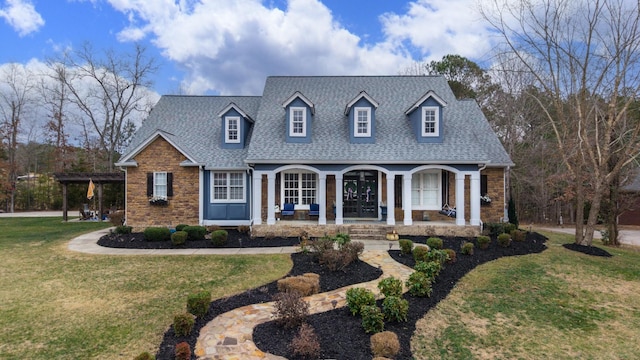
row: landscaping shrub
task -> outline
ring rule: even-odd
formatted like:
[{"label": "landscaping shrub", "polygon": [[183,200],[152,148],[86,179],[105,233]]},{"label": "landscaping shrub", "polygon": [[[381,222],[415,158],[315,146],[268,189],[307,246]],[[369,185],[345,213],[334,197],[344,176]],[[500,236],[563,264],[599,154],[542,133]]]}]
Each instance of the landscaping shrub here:
[{"label": "landscaping shrub", "polygon": [[312,242],[311,245],[311,249],[320,257],[322,257],[322,254],[326,251],[335,249],[334,248],[334,241],[329,237],[325,236]]},{"label": "landscaping shrub", "polygon": [[303,323],[309,313],[309,304],[303,300],[301,295],[297,292],[292,292],[280,293],[275,296],[275,309],[273,314],[277,322],[282,326],[286,328],[292,328],[298,326]]},{"label": "landscaping shrub", "polygon": [[186,226],[180,231],[183,231],[187,232],[188,236],[188,240],[193,241],[204,240],[207,232],[206,228],[203,226]]},{"label": "landscaping shrub", "polygon": [[498,235],[497,240],[499,246],[504,247],[509,247],[511,242],[511,238],[510,234],[503,233],[503,234]]},{"label": "landscaping shrub", "polygon": [[211,233],[217,230],[221,230],[222,229],[221,226],[217,225],[209,225],[205,227],[207,231],[207,232]]},{"label": "landscaping shrub", "polygon": [[118,225],[120,226],[116,226],[115,231],[116,234],[131,234],[133,228],[130,226],[122,225]]},{"label": "landscaping shrub", "polygon": [[372,291],[364,288],[359,288],[351,288],[346,291],[346,301],[350,311],[352,315],[356,315],[361,314],[362,307],[375,305],[375,296]]},{"label": "landscaping shrub", "polygon": [[456,252],[452,249],[448,248],[443,250],[447,253],[447,259],[446,263],[451,264],[451,263],[455,263],[456,259]]},{"label": "landscaping shrub", "polygon": [[431,282],[432,284],[432,279],[425,274],[416,270],[414,273],[412,273],[406,282],[406,286],[407,286],[411,295],[419,297],[427,297],[431,295],[432,289]]},{"label": "landscaping shrub", "polygon": [[426,244],[432,249],[442,249],[443,247],[443,241],[441,238],[435,237],[431,237],[426,240]]},{"label": "landscaping shrub", "polygon": [[429,279],[435,279],[441,271],[442,267],[440,263],[436,261],[420,261],[414,266],[414,270],[425,274]]},{"label": "landscaping shrub", "polygon": [[197,317],[202,317],[207,313],[209,309],[209,305],[211,301],[211,293],[205,290],[195,293],[189,295],[187,299],[187,311]]},{"label": "landscaping shrub", "polygon": [[175,336],[188,336],[192,332],[195,321],[193,315],[189,313],[184,313],[182,314],[178,314],[174,316],[174,321],[173,325]]},{"label": "landscaping shrub", "polygon": [[216,230],[211,233],[211,240],[212,242],[215,247],[221,247],[227,244],[228,232],[225,230],[219,229],[221,230]]},{"label": "landscaping shrub", "polygon": [[405,255],[411,254],[413,249],[413,243],[411,240],[405,239],[400,239],[399,241],[399,245],[401,253]]},{"label": "landscaping shrub", "polygon": [[171,240],[173,244],[177,246],[182,245],[185,243],[188,237],[188,233],[185,231],[177,231],[172,234],[171,235]]},{"label": "landscaping shrub", "polygon": [[362,325],[366,333],[376,333],[380,332],[384,330],[384,316],[380,309],[374,305],[366,305],[362,307],[360,312],[362,317]]},{"label": "landscaping shrub", "polygon": [[372,335],[370,339],[371,343],[371,350],[374,357],[381,357],[392,358],[396,356],[400,350],[400,345],[398,337],[396,334],[390,331],[384,331]]},{"label": "landscaping shrub", "polygon": [[187,224],[178,224],[175,228],[176,231],[183,231],[184,228],[190,226]]},{"label": "landscaping shrub", "polygon": [[517,229],[517,227],[515,224],[509,223],[505,223],[504,226],[504,233],[511,234],[512,231]]},{"label": "landscaping shrub", "polygon": [[461,253],[467,255],[473,255],[474,251],[474,244],[470,242],[464,241],[462,244],[461,249]]},{"label": "landscaping shrub", "polygon": [[523,231],[518,229],[515,229],[510,232],[510,233],[512,240],[517,242],[521,242],[525,241],[526,237],[526,232]]},{"label": "landscaping shrub", "polygon": [[504,233],[504,224],[502,223],[485,223],[484,226],[485,232],[490,236],[497,236],[500,234]]},{"label": "landscaping shrub", "polygon": [[186,342],[181,342],[176,345],[175,350],[175,360],[190,360],[191,358],[191,350],[189,344]]},{"label": "landscaping shrub", "polygon": [[171,233],[169,229],[165,227],[149,227],[144,230],[143,234],[145,241],[166,241],[170,240]]},{"label": "landscaping shrub", "polygon": [[306,273],[299,276],[294,276],[281,279],[277,281],[277,287],[280,292],[289,292],[296,291],[303,296],[307,296],[318,293],[320,289],[319,275],[314,273]]},{"label": "landscaping shrub", "polygon": [[403,285],[401,280],[393,277],[388,277],[383,279],[378,283],[377,287],[385,297],[394,296],[401,296],[403,291]]},{"label": "landscaping shrub", "polygon": [[321,349],[317,334],[315,332],[312,326],[305,323],[303,323],[300,328],[296,336],[294,337],[289,345],[290,350],[294,355],[306,358],[318,358],[320,354]]},{"label": "landscaping shrub", "polygon": [[318,262],[322,265],[326,266],[330,271],[342,270],[353,262],[358,260],[358,258],[364,250],[364,244],[360,242],[350,242],[345,244],[337,250],[332,246],[329,248],[326,240],[322,240],[317,249]]},{"label": "landscaping shrub", "polygon": [[342,248],[345,245],[349,243],[350,243],[350,235],[349,235],[345,233],[338,233],[333,239],[333,240],[338,246],[338,248]]},{"label": "landscaping shrub", "polygon": [[408,301],[398,296],[387,296],[382,303],[382,311],[385,319],[389,321],[394,321],[398,322],[403,321],[407,322],[407,317],[409,306]]},{"label": "landscaping shrub", "polygon": [[340,248],[340,250],[349,261],[348,261],[347,265],[358,260],[360,255],[362,255],[364,248],[364,243],[355,241],[357,242],[351,242],[347,243]]},{"label": "landscaping shrub", "polygon": [[117,211],[109,213],[108,218],[110,223],[115,226],[120,226],[124,224],[124,219],[125,221],[124,215],[124,211]]},{"label": "landscaping shrub", "polygon": [[143,352],[134,358],[134,360],[155,360],[155,356],[154,356],[147,352]]},{"label": "landscaping shrub", "polygon": [[447,262],[448,258],[447,252],[443,250],[439,250],[433,249],[427,253],[425,259],[422,261],[436,261],[443,265]]},{"label": "landscaping shrub", "polygon": [[426,261],[429,251],[429,247],[425,246],[416,246],[413,250],[413,256],[415,261],[417,262],[422,261]]},{"label": "landscaping shrub", "polygon": [[319,263],[327,267],[331,271],[335,271],[344,269],[348,265],[349,259],[346,259],[343,252],[339,250],[333,249],[325,251],[320,255],[319,259]]},{"label": "landscaping shrub", "polygon": [[240,225],[237,227],[237,231],[240,233],[241,233],[245,234],[250,232],[250,226],[246,225]]},{"label": "landscaping shrub", "polygon": [[484,250],[488,248],[490,244],[491,240],[492,239],[488,236],[478,236],[476,240],[479,248]]}]

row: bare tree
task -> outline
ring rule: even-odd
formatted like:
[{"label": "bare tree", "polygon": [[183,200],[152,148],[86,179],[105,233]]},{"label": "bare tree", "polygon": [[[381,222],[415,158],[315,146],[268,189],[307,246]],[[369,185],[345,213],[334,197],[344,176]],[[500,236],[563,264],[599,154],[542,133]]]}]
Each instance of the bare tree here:
[{"label": "bare tree", "polygon": [[67,122],[68,92],[65,80],[67,77],[67,70],[60,62],[48,61],[48,73],[40,79],[40,91],[49,119],[46,124],[45,127],[49,140],[55,148],[54,159],[54,172],[62,172],[66,170],[68,166],[68,134],[66,128]]},{"label": "bare tree", "polygon": [[[591,245],[602,200],[615,177],[638,156],[640,149],[640,121],[627,119],[628,108],[636,101],[640,88],[640,48],[640,14],[637,2],[618,0],[519,0],[493,0],[482,7],[483,16],[501,36],[507,48],[524,66],[535,79],[539,92],[529,93],[553,130],[558,150],[557,156],[561,157],[571,177],[576,204],[576,244]],[[585,215],[583,206],[588,200],[590,205]]]},{"label": "bare tree", "polygon": [[148,99],[147,89],[152,85],[151,77],[157,69],[154,59],[147,56],[145,48],[137,45],[132,53],[118,54],[111,50],[105,51],[100,58],[89,44],[85,44],[80,50],[72,54],[68,54],[60,61],[67,70],[63,78],[69,92],[69,99],[83,114],[88,124],[83,127],[88,130],[86,138],[93,136],[98,138],[101,150],[106,156],[105,167],[108,171],[112,171],[117,151],[123,147],[128,139],[127,135],[131,132],[131,126],[135,117],[140,117],[147,113],[150,106]]}]

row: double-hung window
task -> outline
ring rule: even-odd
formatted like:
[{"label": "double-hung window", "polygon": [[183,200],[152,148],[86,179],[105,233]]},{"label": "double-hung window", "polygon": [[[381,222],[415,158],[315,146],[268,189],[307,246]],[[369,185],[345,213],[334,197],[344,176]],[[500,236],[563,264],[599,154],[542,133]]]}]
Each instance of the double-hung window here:
[{"label": "double-hung window", "polygon": [[435,137],[439,136],[439,107],[432,106],[422,107],[422,136],[429,137]]},{"label": "double-hung window", "polygon": [[245,176],[243,172],[211,172],[211,202],[245,202]]},{"label": "double-hung window", "polygon": [[226,117],[225,141],[228,143],[240,143],[240,138],[239,134],[240,130],[240,117]]},{"label": "double-hung window", "polygon": [[289,132],[291,137],[306,137],[306,117],[307,109],[304,107],[290,107],[290,127]]},{"label": "double-hung window", "polygon": [[424,172],[417,173],[412,176],[412,208],[418,210],[436,210],[440,209],[440,184],[441,182],[440,173],[436,171],[426,171]]},{"label": "double-hung window", "polygon": [[281,192],[283,203],[293,203],[297,205],[302,205],[302,208],[308,207],[309,204],[316,203],[317,193],[317,178],[315,173],[303,172],[299,173],[289,172],[285,172],[283,175]]},{"label": "double-hung window", "polygon": [[153,198],[160,198],[167,199],[167,188],[168,190],[167,172],[154,172],[153,175]]},{"label": "double-hung window", "polygon": [[356,107],[354,110],[354,137],[371,137],[371,108],[367,107]]}]

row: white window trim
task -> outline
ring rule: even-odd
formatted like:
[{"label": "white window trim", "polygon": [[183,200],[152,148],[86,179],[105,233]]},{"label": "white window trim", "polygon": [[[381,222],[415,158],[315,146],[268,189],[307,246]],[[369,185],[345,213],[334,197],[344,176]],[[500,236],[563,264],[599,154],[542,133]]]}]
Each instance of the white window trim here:
[{"label": "white window trim", "polygon": [[[423,137],[438,137],[440,128],[440,108],[436,106],[422,106],[421,123],[421,132]],[[427,133],[425,125],[425,119],[427,111],[434,111],[435,115],[435,132],[431,133]]]},{"label": "white window trim", "polygon": [[[372,122],[371,117],[371,108],[369,107],[355,107],[354,110],[353,114],[354,130],[354,137],[371,137]],[[367,132],[365,133],[358,133],[358,115],[359,111],[365,111],[367,114]]]},{"label": "white window trim", "polygon": [[307,171],[286,171],[281,174],[280,185],[280,204],[280,208],[282,208],[285,201],[285,173],[292,174],[298,174],[298,201],[295,205],[295,209],[300,210],[309,210],[310,208],[309,204],[302,204],[302,194],[303,190],[302,185],[303,180],[302,178],[302,174],[315,174],[315,198],[316,204],[318,201],[318,195],[319,185],[318,183],[319,179],[318,174],[313,172]]},{"label": "white window trim", "polygon": [[[241,132],[240,117],[236,116],[229,116],[225,118],[225,142],[228,143],[240,143],[241,136]],[[237,139],[230,139],[230,125],[232,121],[235,121],[237,125]]]},{"label": "white window trim", "polygon": [[[153,175],[153,198],[161,199],[165,199],[165,201],[168,197],[167,195],[168,193],[168,177],[167,172],[154,172]],[[163,195],[159,195],[157,191],[158,183],[158,177],[163,175],[164,176],[164,180],[165,194]]]},{"label": "white window trim", "polygon": [[[438,170],[427,170],[425,171],[421,171],[412,175],[412,178],[420,178],[420,184],[423,184],[422,177],[423,174],[436,174],[438,187],[437,194],[437,201],[435,205],[414,204],[412,199],[411,204],[413,210],[442,210],[442,203],[442,171]],[[410,192],[413,193],[413,183],[411,186]],[[421,193],[420,199],[421,203],[423,198]]]},{"label": "white window trim", "polygon": [[[244,172],[238,171],[227,171],[229,172],[221,171],[211,171],[209,180],[210,184],[210,203],[242,203],[246,202],[246,185],[247,181]],[[214,199],[214,174],[226,174],[227,199]],[[241,174],[242,184],[242,199],[230,199],[231,190],[230,182],[230,178],[232,173],[237,174]]]},{"label": "white window trim", "polygon": [[[289,112],[289,137],[306,137],[307,131],[307,107],[290,107]],[[294,111],[302,111],[302,133],[294,133]]]}]

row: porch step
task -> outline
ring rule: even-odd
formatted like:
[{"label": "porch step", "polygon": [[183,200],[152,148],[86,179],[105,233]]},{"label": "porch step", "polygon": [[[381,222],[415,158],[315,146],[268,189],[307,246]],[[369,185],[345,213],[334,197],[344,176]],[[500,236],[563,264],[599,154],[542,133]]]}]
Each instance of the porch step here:
[{"label": "porch step", "polygon": [[386,235],[388,231],[392,231],[392,227],[388,227],[376,225],[353,225],[349,227],[349,234],[352,241],[357,241],[386,240]]}]

